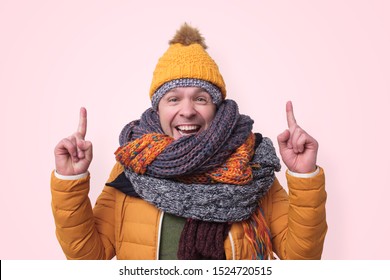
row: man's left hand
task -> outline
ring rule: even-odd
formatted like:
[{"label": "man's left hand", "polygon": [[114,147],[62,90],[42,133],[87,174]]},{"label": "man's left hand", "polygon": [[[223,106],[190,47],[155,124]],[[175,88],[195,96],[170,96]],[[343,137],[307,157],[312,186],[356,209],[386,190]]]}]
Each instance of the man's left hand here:
[{"label": "man's left hand", "polygon": [[286,110],[288,129],[287,129],[277,137],[280,154],[284,163],[290,171],[298,173],[309,173],[313,172],[317,169],[316,162],[318,147],[318,142],[298,125],[294,116],[292,102],[288,101],[286,105]]}]

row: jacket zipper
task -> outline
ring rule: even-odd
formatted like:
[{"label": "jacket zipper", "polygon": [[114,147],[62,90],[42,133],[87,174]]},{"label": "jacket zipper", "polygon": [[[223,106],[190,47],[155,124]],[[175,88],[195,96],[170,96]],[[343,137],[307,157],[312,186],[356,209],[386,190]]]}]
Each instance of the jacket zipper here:
[{"label": "jacket zipper", "polygon": [[158,229],[157,247],[156,254],[156,260],[159,260],[160,243],[161,235],[161,231],[163,219],[164,213],[163,211],[159,212],[161,213],[160,215]]}]

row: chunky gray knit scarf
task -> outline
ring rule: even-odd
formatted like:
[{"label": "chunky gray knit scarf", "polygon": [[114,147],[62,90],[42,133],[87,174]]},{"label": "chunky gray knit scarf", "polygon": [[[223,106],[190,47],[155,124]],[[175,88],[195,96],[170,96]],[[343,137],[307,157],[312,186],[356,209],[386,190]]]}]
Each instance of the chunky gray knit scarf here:
[{"label": "chunky gray knit scarf", "polygon": [[224,184],[212,184],[208,185],[180,183],[172,180],[156,178],[150,176],[137,174],[128,169],[125,170],[126,177],[130,180],[136,192],[145,200],[153,204],[162,211],[186,218],[190,218],[204,221],[223,222],[227,222],[242,221],[248,219],[258,206],[259,199],[267,193],[275,178],[274,171],[280,171],[280,164],[271,141],[267,138],[263,138],[254,155],[253,162],[259,164],[261,168],[253,170],[253,182],[249,185],[243,186]]}]

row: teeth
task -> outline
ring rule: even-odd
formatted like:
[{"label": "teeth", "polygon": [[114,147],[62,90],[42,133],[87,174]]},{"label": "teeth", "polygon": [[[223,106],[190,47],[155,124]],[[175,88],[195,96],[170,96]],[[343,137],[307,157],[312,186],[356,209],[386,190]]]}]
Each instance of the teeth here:
[{"label": "teeth", "polygon": [[182,126],[177,126],[176,128],[181,135],[189,135],[197,133],[199,131],[200,127],[199,125],[180,125]]},{"label": "teeth", "polygon": [[198,130],[199,128],[199,126],[195,125],[186,125],[184,126],[178,126],[177,129],[183,131],[189,131]]}]

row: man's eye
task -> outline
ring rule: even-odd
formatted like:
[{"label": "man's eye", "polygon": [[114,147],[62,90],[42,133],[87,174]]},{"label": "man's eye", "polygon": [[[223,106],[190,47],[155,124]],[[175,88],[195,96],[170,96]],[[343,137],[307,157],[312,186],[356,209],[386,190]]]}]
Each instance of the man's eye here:
[{"label": "man's eye", "polygon": [[203,97],[197,97],[197,101],[203,102],[207,101],[207,99]]},{"label": "man's eye", "polygon": [[169,102],[176,102],[179,100],[177,98],[171,97],[173,98],[169,98],[168,101]]}]

